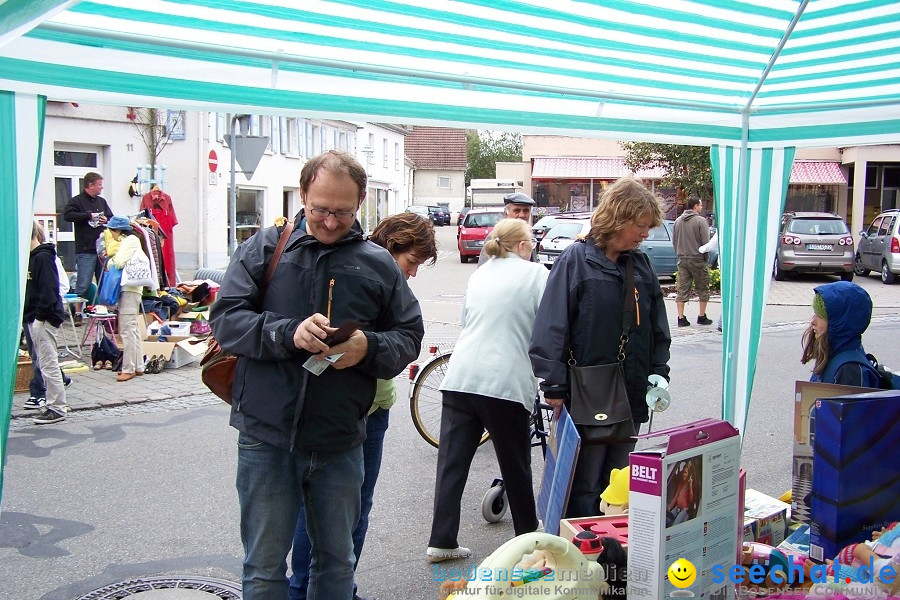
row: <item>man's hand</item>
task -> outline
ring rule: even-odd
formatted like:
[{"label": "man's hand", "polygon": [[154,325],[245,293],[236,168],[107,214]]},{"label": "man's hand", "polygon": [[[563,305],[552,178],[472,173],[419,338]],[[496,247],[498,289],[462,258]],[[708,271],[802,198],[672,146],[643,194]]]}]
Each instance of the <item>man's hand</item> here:
[{"label": "man's hand", "polygon": [[297,349],[306,350],[314,354],[326,351],[330,348],[321,341],[330,334],[337,330],[337,328],[329,327],[329,321],[323,314],[316,313],[302,321],[293,334],[293,343]]},{"label": "man's hand", "polygon": [[338,370],[354,366],[362,361],[366,356],[368,349],[368,341],[366,335],[360,330],[356,330],[348,340],[332,347],[317,358],[324,360],[325,355],[331,355],[340,353],[344,353],[339,360],[332,364],[333,367]]},{"label": "man's hand", "polygon": [[544,402],[550,406],[555,409],[560,407],[564,405],[564,398],[546,397],[544,397]]}]

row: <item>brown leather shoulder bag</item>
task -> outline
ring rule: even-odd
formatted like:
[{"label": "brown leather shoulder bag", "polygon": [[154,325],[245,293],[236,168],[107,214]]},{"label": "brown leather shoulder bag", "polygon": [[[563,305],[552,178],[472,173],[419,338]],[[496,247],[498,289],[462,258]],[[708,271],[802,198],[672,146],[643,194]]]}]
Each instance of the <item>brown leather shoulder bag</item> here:
[{"label": "brown leather shoulder bag", "polygon": [[[229,404],[232,404],[232,391],[237,361],[237,356],[223,349],[211,334],[208,338],[208,348],[200,362],[202,382],[217,396]],[[260,290],[260,303],[262,302],[293,228],[293,221],[288,221],[285,225],[276,248],[267,268]]]}]

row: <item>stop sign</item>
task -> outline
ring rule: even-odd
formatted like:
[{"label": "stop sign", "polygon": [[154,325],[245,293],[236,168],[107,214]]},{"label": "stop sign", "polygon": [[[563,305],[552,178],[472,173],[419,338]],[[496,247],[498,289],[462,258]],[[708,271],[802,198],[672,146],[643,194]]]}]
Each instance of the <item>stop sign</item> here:
[{"label": "stop sign", "polygon": [[218,161],[216,152],[214,150],[210,150],[208,158],[208,164],[210,172],[215,173],[217,170]]}]

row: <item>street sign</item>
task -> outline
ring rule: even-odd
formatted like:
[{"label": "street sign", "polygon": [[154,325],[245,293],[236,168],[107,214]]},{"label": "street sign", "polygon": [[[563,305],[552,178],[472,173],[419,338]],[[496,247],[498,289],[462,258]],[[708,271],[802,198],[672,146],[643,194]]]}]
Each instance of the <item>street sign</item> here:
[{"label": "street sign", "polygon": [[234,154],[235,159],[241,168],[241,172],[250,180],[261,158],[268,146],[269,142],[268,136],[234,136],[228,134],[223,137],[226,143]]},{"label": "street sign", "polygon": [[211,173],[215,173],[217,171],[218,159],[215,150],[210,150],[208,158],[208,163],[209,169]]}]

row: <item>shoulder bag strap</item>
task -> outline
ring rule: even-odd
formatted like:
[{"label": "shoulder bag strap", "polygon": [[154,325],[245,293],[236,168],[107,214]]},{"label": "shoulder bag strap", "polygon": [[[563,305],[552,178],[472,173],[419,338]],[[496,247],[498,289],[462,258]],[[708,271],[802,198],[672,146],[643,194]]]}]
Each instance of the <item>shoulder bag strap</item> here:
[{"label": "shoulder bag strap", "polygon": [[637,307],[637,293],[635,288],[633,266],[633,258],[630,254],[625,257],[626,263],[626,270],[623,301],[623,312],[622,331],[617,359],[620,362],[624,362],[625,356],[624,350],[628,340],[631,327]]},{"label": "shoulder bag strap", "polygon": [[273,255],[268,265],[260,291],[260,302],[264,299],[268,287],[273,277],[276,268],[285,248],[293,228],[293,221],[288,220],[285,224],[278,243],[276,247]]}]

